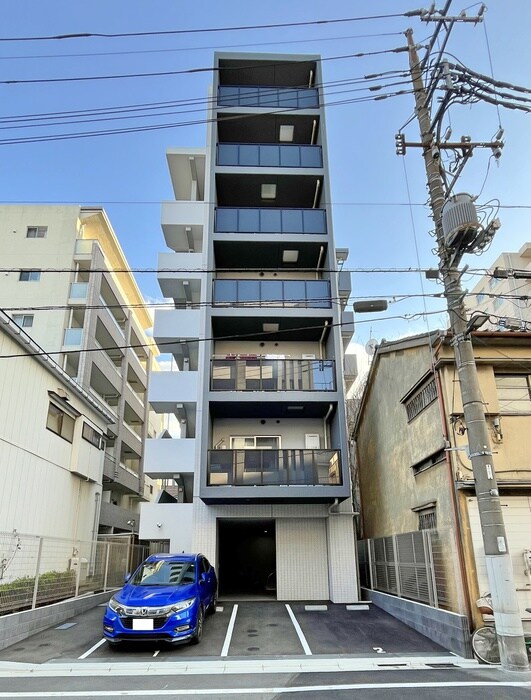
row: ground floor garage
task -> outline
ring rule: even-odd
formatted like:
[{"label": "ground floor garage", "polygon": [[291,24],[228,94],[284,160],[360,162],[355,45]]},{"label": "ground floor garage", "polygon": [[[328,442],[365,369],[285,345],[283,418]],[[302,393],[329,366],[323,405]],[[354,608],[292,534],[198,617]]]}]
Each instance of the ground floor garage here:
[{"label": "ground floor garage", "polygon": [[203,553],[214,563],[218,572],[220,596],[257,596],[280,600],[331,601],[337,603],[348,603],[358,600],[358,586],[353,517],[349,506],[344,506],[341,515],[325,505],[253,505],[207,506],[199,500],[194,505],[194,515],[192,531],[192,548]]}]

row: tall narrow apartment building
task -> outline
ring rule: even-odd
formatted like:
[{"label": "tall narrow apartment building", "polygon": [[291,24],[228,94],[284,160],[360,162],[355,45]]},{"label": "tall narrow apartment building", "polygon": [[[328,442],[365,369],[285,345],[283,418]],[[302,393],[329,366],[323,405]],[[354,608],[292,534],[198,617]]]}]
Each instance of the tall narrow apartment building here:
[{"label": "tall narrow apartment building", "polygon": [[284,600],[330,600],[337,603],[356,601],[358,594],[345,410],[344,350],[353,333],[353,314],[344,310],[350,293],[350,276],[340,270],[348,251],[335,249],[332,228],[320,62],[318,56],[216,53],[206,149],[170,149],[167,157],[176,200],[162,205],[162,229],[170,251],[159,257],[159,281],[164,297],[172,300],[174,308],[156,312],[154,336],[161,350],[172,354],[178,370],[153,374],[149,398],[155,410],[177,417],[182,430],[170,440],[147,440],[145,470],[151,477],[175,480],[175,502],[142,505],[141,536],[167,539],[171,550],[199,550],[212,560],[219,573],[220,594],[262,595]]}]

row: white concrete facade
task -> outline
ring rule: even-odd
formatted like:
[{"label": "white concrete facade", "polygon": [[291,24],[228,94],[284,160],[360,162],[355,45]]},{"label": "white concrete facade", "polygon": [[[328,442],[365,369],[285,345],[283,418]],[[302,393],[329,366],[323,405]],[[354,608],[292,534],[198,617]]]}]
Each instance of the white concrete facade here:
[{"label": "white concrete facade", "polygon": [[[171,441],[194,440],[195,452],[194,484],[187,483],[178,453],[164,444],[164,454],[173,455],[176,485],[184,485],[181,502],[164,506],[165,515],[174,508],[174,524],[182,522],[179,512],[193,504],[191,548],[206,555],[219,569],[221,594],[244,585],[245,574],[226,573],[246,563],[238,558],[255,527],[267,535],[265,546],[273,556],[277,599],[352,602],[358,599],[356,552],[350,486],[344,396],[343,345],[352,336],[352,323],[344,310],[350,287],[348,275],[335,273],[338,264],[332,230],[322,95],[311,85],[321,83],[320,63],[317,56],[249,54],[216,54],[206,149],[172,149],[167,156],[177,205],[163,204],[162,225],[167,245],[175,254],[162,255],[161,288],[177,309],[156,311],[154,339],[163,339],[180,371],[155,378],[149,398],[158,411],[173,413],[180,423],[182,434]],[[156,507],[149,506],[151,526],[161,531],[166,526]],[[171,545],[179,550],[187,537],[172,525]],[[257,591],[272,594],[261,570]],[[271,101],[288,100],[289,108],[277,113]],[[155,456],[146,466],[146,473],[156,475],[158,468]],[[182,466],[189,464],[189,450],[182,454]]]}]

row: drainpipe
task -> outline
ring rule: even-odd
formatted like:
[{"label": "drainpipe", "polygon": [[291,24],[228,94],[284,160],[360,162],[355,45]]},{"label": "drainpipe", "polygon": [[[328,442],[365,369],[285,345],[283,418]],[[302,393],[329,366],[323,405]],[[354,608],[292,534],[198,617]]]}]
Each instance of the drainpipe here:
[{"label": "drainpipe", "polygon": [[[472,630],[473,616],[470,600],[470,591],[468,575],[466,570],[462,537],[463,537],[463,530],[460,512],[457,501],[455,482],[452,465],[451,455],[449,451],[446,451],[446,461],[448,472],[449,483],[453,514],[457,538],[457,549],[460,572],[464,588],[464,599],[466,612],[469,622],[469,629]],[[438,370],[434,370],[438,396],[443,434],[446,444],[450,444],[448,430],[446,420],[446,415],[440,375]]]},{"label": "drainpipe", "polygon": [[359,512],[353,510],[352,508],[348,511],[343,511],[331,510],[339,505],[339,499],[335,498],[333,503],[329,506],[328,511],[328,516],[337,515],[344,515],[353,517],[354,516],[358,516]]},{"label": "drainpipe", "polygon": [[330,403],[329,406],[328,410],[323,420],[324,445],[324,449],[328,449],[328,438],[327,421],[333,409],[333,404]]}]

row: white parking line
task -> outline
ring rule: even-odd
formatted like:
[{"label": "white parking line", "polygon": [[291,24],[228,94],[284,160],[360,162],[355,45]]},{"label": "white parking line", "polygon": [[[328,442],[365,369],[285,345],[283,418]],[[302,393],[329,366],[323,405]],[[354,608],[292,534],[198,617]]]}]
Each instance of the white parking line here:
[{"label": "white parking line", "polygon": [[312,655],[312,653],[299,624],[291,608],[287,603],[285,606],[291,619],[296,631],[304,651],[305,655]]},{"label": "white parking line", "polygon": [[91,654],[98,648],[103,644],[106,642],[105,638],[102,638],[99,642],[94,645],[88,650],[85,653],[78,657],[78,659],[84,659],[88,657]]},{"label": "white parking line", "polygon": [[231,640],[238,608],[238,604],[235,604],[233,608],[226,635],[225,639],[220,656],[222,657],[227,656]]}]

